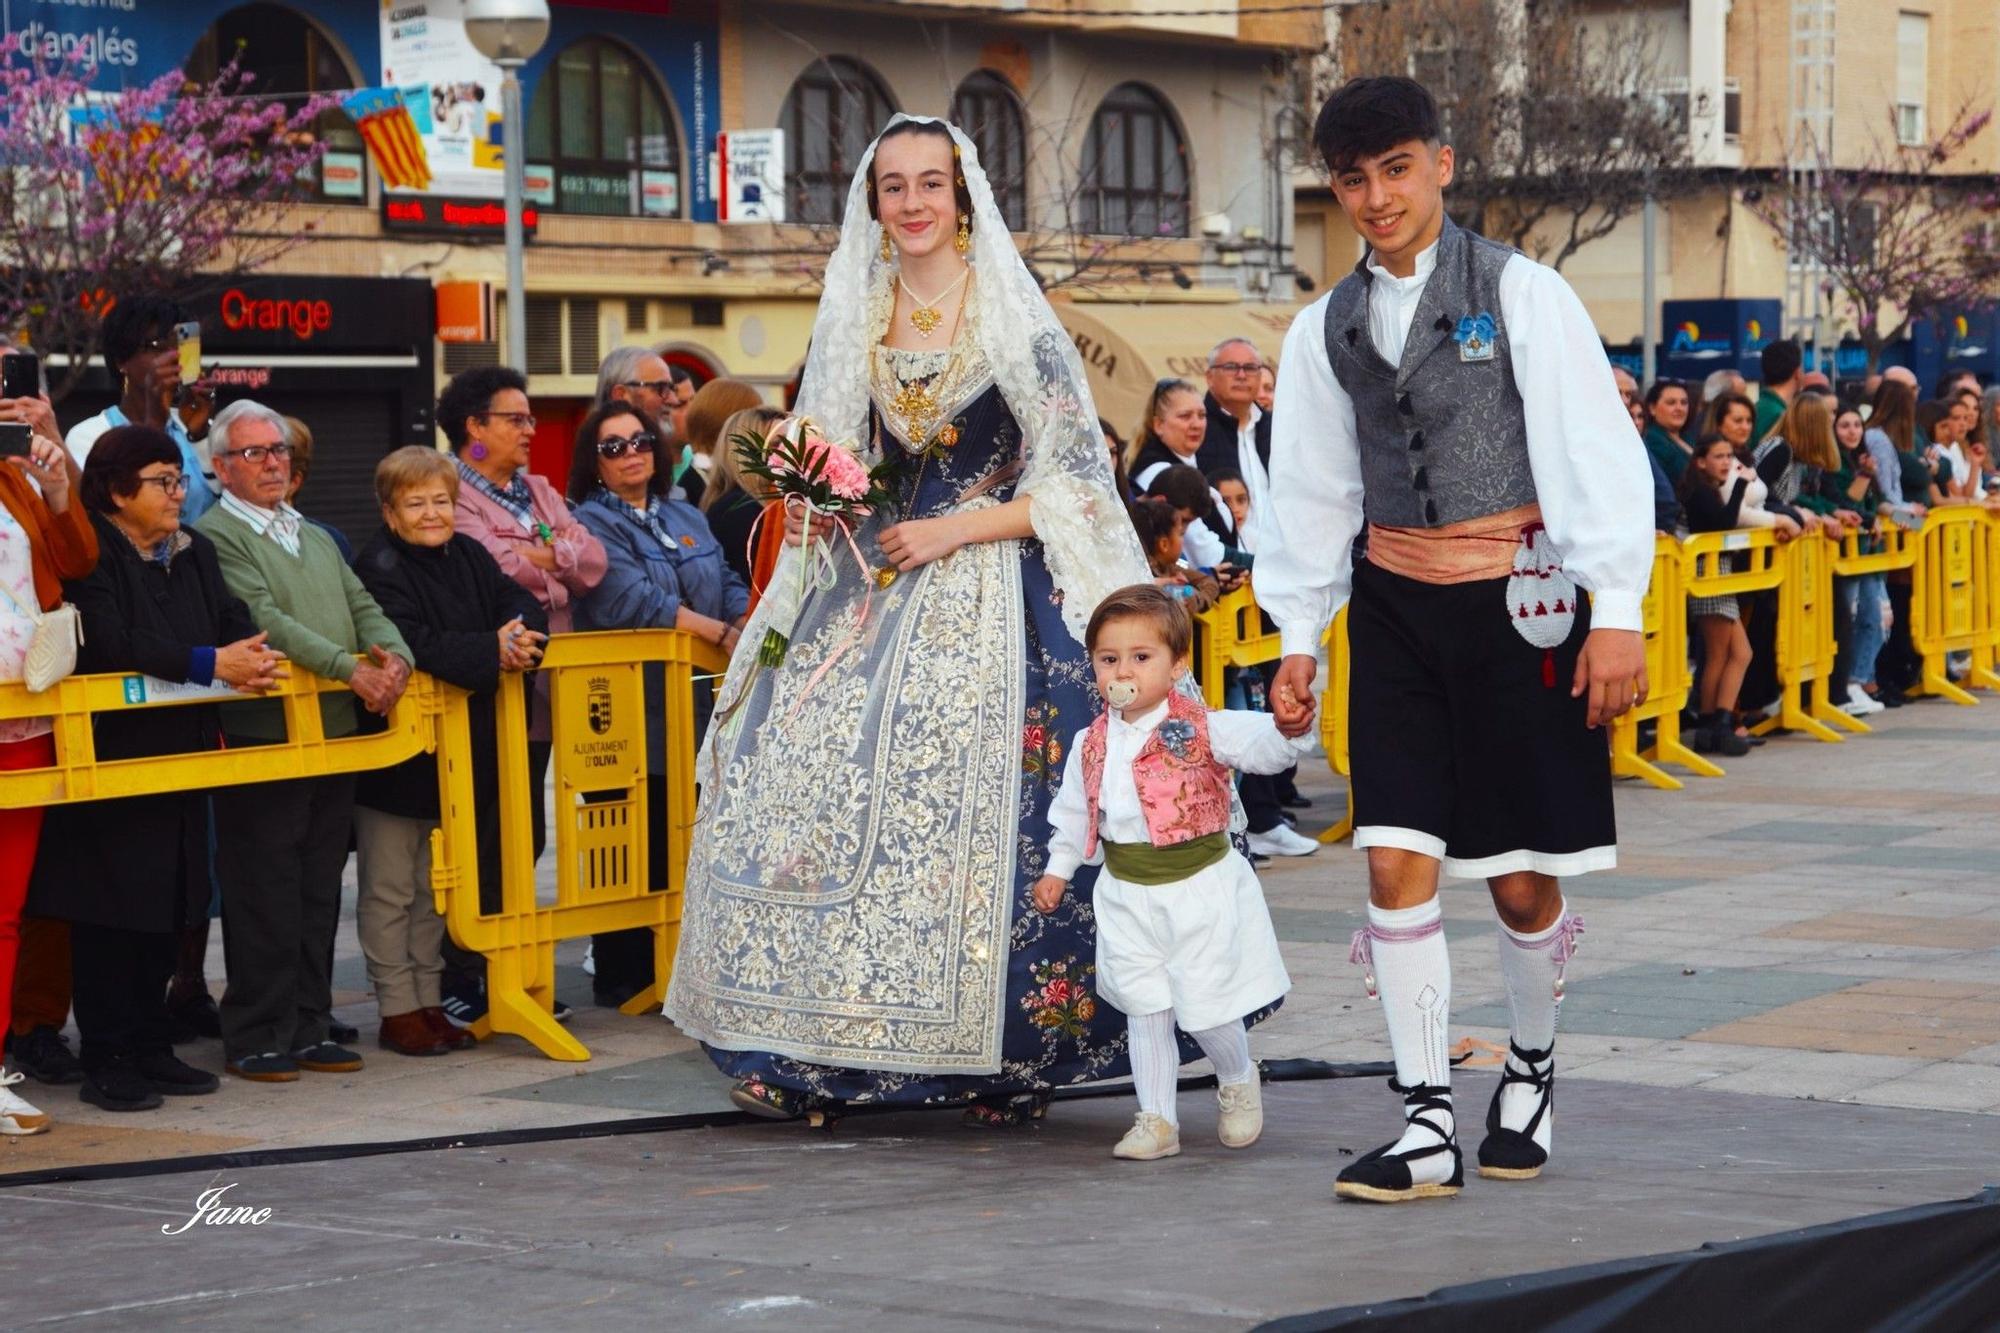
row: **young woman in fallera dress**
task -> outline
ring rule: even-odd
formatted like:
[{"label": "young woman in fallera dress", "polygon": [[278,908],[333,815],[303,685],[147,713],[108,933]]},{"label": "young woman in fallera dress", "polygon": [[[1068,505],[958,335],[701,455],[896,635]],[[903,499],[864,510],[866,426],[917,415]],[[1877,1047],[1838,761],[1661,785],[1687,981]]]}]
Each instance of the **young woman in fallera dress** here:
[{"label": "young woman in fallera dress", "polygon": [[[969,140],[943,121],[897,116],[865,156],[848,193],[842,237],[831,259],[798,406],[827,435],[894,462],[895,505],[861,523],[849,541],[819,522],[811,539],[830,544],[837,579],[807,600],[782,667],[759,669],[754,651],[736,653],[701,757],[702,805],[690,855],[682,932],[665,1013],[704,1045],[743,1108],[779,1118],[836,1111],[841,1103],[964,1104],[975,1122],[1004,1126],[1041,1113],[1053,1088],[1128,1073],[1122,1018],[1096,992],[1092,871],[1082,872],[1057,912],[1034,911],[1030,890],[1045,868],[1050,806],[1071,738],[1099,707],[1081,638],[1091,611],[1108,591],[1146,578],[1076,351],[1018,256]],[[759,606],[743,639],[761,642],[769,606]],[[799,576],[793,546],[772,581]]]}]

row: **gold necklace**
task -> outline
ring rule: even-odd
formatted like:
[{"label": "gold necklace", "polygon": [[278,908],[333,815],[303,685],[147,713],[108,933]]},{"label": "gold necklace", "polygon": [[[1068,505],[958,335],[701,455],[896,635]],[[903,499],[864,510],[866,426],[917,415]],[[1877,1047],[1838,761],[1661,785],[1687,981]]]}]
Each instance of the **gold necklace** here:
[{"label": "gold necklace", "polygon": [[957,428],[943,422],[946,410],[955,399],[964,376],[965,358],[960,331],[969,288],[961,296],[953,318],[955,333],[946,364],[934,375],[922,380],[899,382],[889,402],[890,408],[903,419],[903,438],[917,447],[924,457],[939,449],[953,447],[957,442]]},{"label": "gold necklace", "polygon": [[921,338],[929,339],[943,321],[943,314],[938,305],[967,280],[971,269],[968,265],[953,283],[929,301],[923,300],[910,288],[899,272],[897,280],[902,290],[915,304],[908,317],[909,322]]}]

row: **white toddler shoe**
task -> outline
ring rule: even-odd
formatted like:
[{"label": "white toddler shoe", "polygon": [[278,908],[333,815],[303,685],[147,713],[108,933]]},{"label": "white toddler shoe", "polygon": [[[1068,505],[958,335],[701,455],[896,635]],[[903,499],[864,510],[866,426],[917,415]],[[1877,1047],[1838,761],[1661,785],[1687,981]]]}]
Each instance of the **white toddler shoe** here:
[{"label": "white toddler shoe", "polygon": [[1263,1119],[1259,1081],[1254,1072],[1250,1078],[1240,1083],[1219,1085],[1217,1095],[1220,1111],[1217,1136],[1224,1147],[1235,1149],[1248,1148],[1262,1135]]},{"label": "white toddler shoe", "polygon": [[1157,1114],[1142,1111],[1138,1113],[1131,1128],[1113,1149],[1113,1155],[1121,1159],[1148,1161],[1178,1155],[1181,1149],[1177,1126]]}]

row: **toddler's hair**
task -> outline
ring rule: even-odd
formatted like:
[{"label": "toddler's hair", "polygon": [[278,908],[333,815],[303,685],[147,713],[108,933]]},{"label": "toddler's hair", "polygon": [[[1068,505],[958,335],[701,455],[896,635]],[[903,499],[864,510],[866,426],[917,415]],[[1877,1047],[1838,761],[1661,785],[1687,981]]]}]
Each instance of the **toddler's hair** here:
[{"label": "toddler's hair", "polygon": [[1093,612],[1086,629],[1086,648],[1093,653],[1103,627],[1114,620],[1137,618],[1149,621],[1160,633],[1173,657],[1179,659],[1189,657],[1192,646],[1192,625],[1189,615],[1179,600],[1170,596],[1155,584],[1133,584],[1115,591],[1104,599]]}]

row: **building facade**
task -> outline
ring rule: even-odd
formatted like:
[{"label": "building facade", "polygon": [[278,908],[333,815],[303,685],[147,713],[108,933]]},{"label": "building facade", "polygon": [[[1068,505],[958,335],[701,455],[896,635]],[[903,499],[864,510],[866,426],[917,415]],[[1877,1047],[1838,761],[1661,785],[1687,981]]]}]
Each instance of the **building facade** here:
[{"label": "building facade", "polygon": [[[1291,269],[1293,192],[1271,149],[1283,104],[1282,62],[1319,42],[1317,15],[1238,15],[1227,0],[1200,18],[1133,16],[1147,4],[1028,0],[1010,14],[970,5],[752,0],[552,0],[549,39],[522,71],[531,238],[526,248],[527,369],[543,426],[535,445],[536,470],[560,477],[568,459],[567,425],[588,401],[602,353],[625,343],[647,344],[701,379],[734,375],[782,402],[804,365],[821,261],[836,236],[842,197],[857,154],[893,111],[955,117],[974,132],[1021,246],[1071,323],[1110,415],[1124,431],[1153,375],[1193,371],[1223,333],[1250,331],[1270,353],[1300,293]],[[236,292],[203,297],[208,351],[221,359],[226,394],[252,393],[312,423],[321,439],[305,507],[350,525],[372,513],[365,481],[382,452],[434,436],[428,390],[461,368],[497,362],[505,345],[498,75],[463,40],[462,0],[308,0],[195,7],[172,0],[6,0],[0,15],[21,44],[93,64],[100,89],[183,68],[198,78],[237,57],[275,97],[396,88],[429,154],[428,189],[384,180],[367,119],[331,112],[319,124],[329,150],[300,219],[313,236]],[[782,139],[770,197],[722,205],[733,140],[769,148]],[[65,417],[96,410],[113,390],[103,377],[62,405]],[[318,327],[285,311],[339,310]]]},{"label": "building facade", "polygon": [[[1783,184],[1805,134],[1829,142],[1832,166],[1857,166],[1878,143],[1928,143],[1966,106],[1994,108],[2000,56],[2000,6],[1989,0],[1632,0],[1586,4],[1581,26],[1599,35],[1641,28],[1659,53],[1655,93],[1687,118],[1689,158],[1704,184],[1659,202],[1655,280],[1660,301],[1778,301],[1787,332],[1798,333],[1811,315],[1812,274],[1797,271],[1783,237],[1758,216],[1754,203]],[[1565,262],[1562,272],[1582,296],[1608,346],[1636,366],[1644,318],[1642,222],[1636,213]],[[1340,216],[1320,175],[1306,174],[1298,182],[1299,265],[1319,281],[1338,279],[1359,257],[1360,241]],[[1989,127],[1949,169],[1973,179],[2000,172],[2000,131]],[[1950,356],[1952,331],[1934,337],[1926,327],[1890,358],[1920,363]],[[1853,313],[1832,302],[1818,308],[1829,345],[1853,328]],[[1860,348],[1848,337],[1837,350],[1840,373],[1857,371]],[[1338,14],[1333,15],[1330,40],[1338,46]],[[1671,353],[1671,329],[1660,351]]]}]

